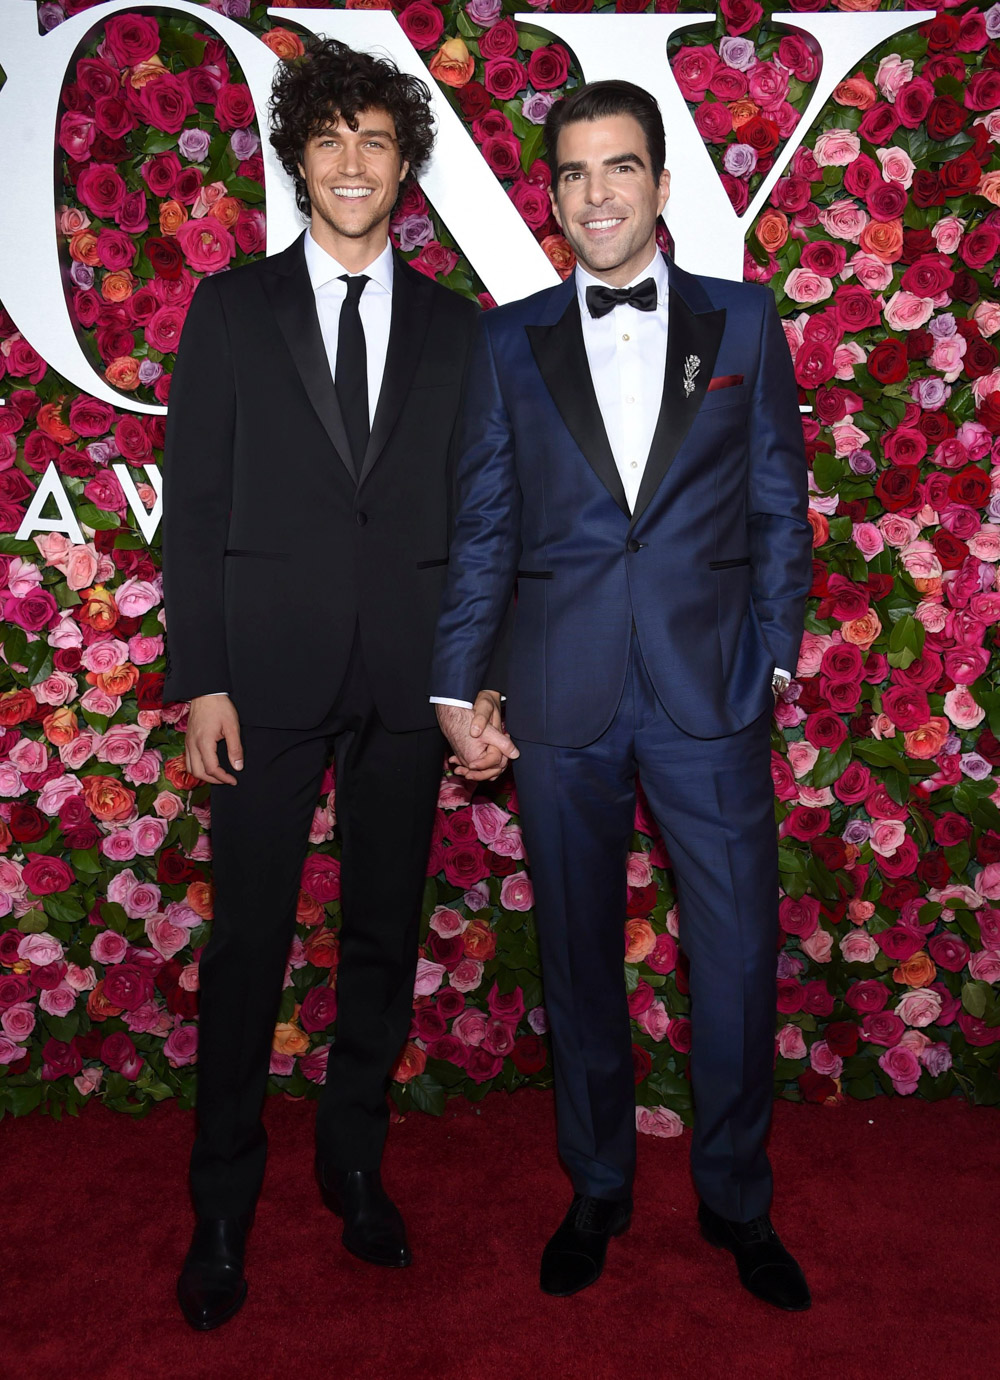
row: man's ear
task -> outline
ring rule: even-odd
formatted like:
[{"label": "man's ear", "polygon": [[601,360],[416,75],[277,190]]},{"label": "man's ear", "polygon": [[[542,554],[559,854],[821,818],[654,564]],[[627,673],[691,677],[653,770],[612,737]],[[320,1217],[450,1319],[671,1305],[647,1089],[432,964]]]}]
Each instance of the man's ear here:
[{"label": "man's ear", "polygon": [[560,229],[564,228],[558,205],[557,198],[551,185],[548,189],[548,193],[553,214]]},{"label": "man's ear", "polygon": [[404,181],[410,169],[410,165],[407,161],[403,161],[398,179],[400,184]]},{"label": "man's ear", "polygon": [[669,170],[665,168],[661,173],[658,184],[658,213],[661,214],[666,205],[670,195],[670,174]]}]

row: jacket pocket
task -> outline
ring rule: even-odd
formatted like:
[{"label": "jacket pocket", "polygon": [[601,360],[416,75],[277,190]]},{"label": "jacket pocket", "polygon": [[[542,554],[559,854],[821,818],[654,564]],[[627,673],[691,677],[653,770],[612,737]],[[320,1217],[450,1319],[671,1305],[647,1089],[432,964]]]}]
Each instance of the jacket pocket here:
[{"label": "jacket pocket", "polygon": [[416,567],[418,570],[441,567],[447,566],[449,562],[449,557],[443,558],[416,562]]},{"label": "jacket pocket", "polygon": [[225,557],[247,557],[285,561],[296,559],[291,553],[282,553],[258,550],[228,548],[224,552]]},{"label": "jacket pocket", "polygon": [[709,562],[709,568],[713,570],[720,570],[750,565],[750,556],[712,561]]},{"label": "jacket pocket", "polygon": [[554,572],[550,571],[517,570],[516,574],[518,579],[536,579],[545,580],[554,578]]}]

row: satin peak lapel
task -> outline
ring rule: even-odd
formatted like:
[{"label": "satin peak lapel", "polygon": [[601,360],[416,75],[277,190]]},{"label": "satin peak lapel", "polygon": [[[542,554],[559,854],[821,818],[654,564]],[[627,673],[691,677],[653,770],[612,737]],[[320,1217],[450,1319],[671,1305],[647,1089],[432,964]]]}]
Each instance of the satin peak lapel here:
[{"label": "satin peak lapel", "polygon": [[578,298],[575,289],[561,317],[552,325],[530,325],[525,328],[539,371],[566,426],[587,461],[625,515],[629,516],[628,503],[606,430],[591,376],[583,334]]},{"label": "satin peak lapel", "polygon": [[394,259],[389,341],[379,397],[358,482],[363,483],[377,461],[391,434],[408,393],[415,370],[420,359],[432,309],[431,298],[433,286],[429,279],[409,267],[397,254]]},{"label": "satin peak lapel", "polygon": [[314,295],[300,241],[285,253],[291,256],[297,249],[298,257],[289,270],[284,264],[275,263],[275,271],[265,277],[266,290],[284,339],[312,404],[339,458],[353,479],[357,478],[317,315]]},{"label": "satin peak lapel", "polygon": [[[709,300],[695,279],[671,267],[671,283],[669,293],[668,337],[663,392],[655,430],[632,517],[632,525],[640,518],[665,477],[686,437],[708,388],[724,330],[726,315],[725,309],[709,309]],[[677,285],[676,278],[681,278],[689,294],[703,310],[691,309]]]}]

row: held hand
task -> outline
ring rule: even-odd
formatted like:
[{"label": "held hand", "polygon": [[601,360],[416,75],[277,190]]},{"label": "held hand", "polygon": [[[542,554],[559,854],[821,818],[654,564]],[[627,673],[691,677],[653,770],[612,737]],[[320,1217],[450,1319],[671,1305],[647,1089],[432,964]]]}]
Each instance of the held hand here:
[{"label": "held hand", "polygon": [[[438,704],[436,708],[439,725],[456,753],[449,760],[457,774],[474,781],[497,779],[509,759],[520,754],[507,735],[491,721],[481,726],[479,734],[474,737],[471,728],[476,711],[458,706]],[[477,701],[477,707],[483,709],[492,718],[493,706],[487,706]]]},{"label": "held hand", "polygon": [[217,745],[221,740],[225,741],[230,763],[237,772],[243,769],[243,755],[238,714],[228,695],[201,695],[191,701],[185,745],[185,758],[187,770],[204,781],[219,784],[237,784],[237,778],[224,770],[219,762]]}]

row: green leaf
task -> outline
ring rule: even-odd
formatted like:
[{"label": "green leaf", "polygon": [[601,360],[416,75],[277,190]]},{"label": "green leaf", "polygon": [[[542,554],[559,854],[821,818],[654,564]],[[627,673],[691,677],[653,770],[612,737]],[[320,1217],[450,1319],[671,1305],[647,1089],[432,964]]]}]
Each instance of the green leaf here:
[{"label": "green leaf", "polygon": [[104,510],[91,503],[84,503],[76,508],[76,515],[81,523],[95,530],[113,530],[121,525],[118,514]]},{"label": "green leaf", "polygon": [[129,919],[123,907],[118,903],[104,901],[100,907],[101,915],[106,925],[117,932],[124,935],[129,923]]},{"label": "green leaf", "polygon": [[821,451],[816,454],[813,467],[814,478],[819,489],[824,492],[829,492],[836,488],[839,481],[844,477],[845,469],[844,462],[830,453]]},{"label": "green leaf", "polygon": [[963,984],[961,994],[962,1006],[971,1016],[982,1019],[985,1014],[987,1001],[990,991],[988,983],[971,980]]},{"label": "green leaf", "polygon": [[243,177],[235,177],[227,183],[227,191],[232,195],[252,204],[263,202],[265,197],[264,187],[255,180]]},{"label": "green leaf", "polygon": [[539,125],[531,125],[527,136],[522,140],[521,155],[521,162],[523,170],[527,173],[540,154],[543,146],[544,138],[544,127]]},{"label": "green leaf", "polygon": [[42,902],[45,913],[54,921],[70,923],[83,919],[86,914],[85,909],[76,898],[66,893],[55,893],[45,897]]},{"label": "green leaf", "polygon": [[848,736],[834,754],[828,748],[822,748],[811,772],[811,780],[813,788],[820,789],[832,785],[843,773],[852,758],[852,744]]},{"label": "green leaf", "polygon": [[446,1099],[443,1088],[432,1080],[427,1074],[423,1073],[413,1077],[406,1086],[410,1093],[414,1107],[421,1111],[434,1115],[440,1115],[444,1112]]},{"label": "green leaf", "polygon": [[20,932],[25,934],[34,933],[42,933],[48,929],[48,920],[44,912],[36,907],[28,911],[19,919],[17,927]]}]

